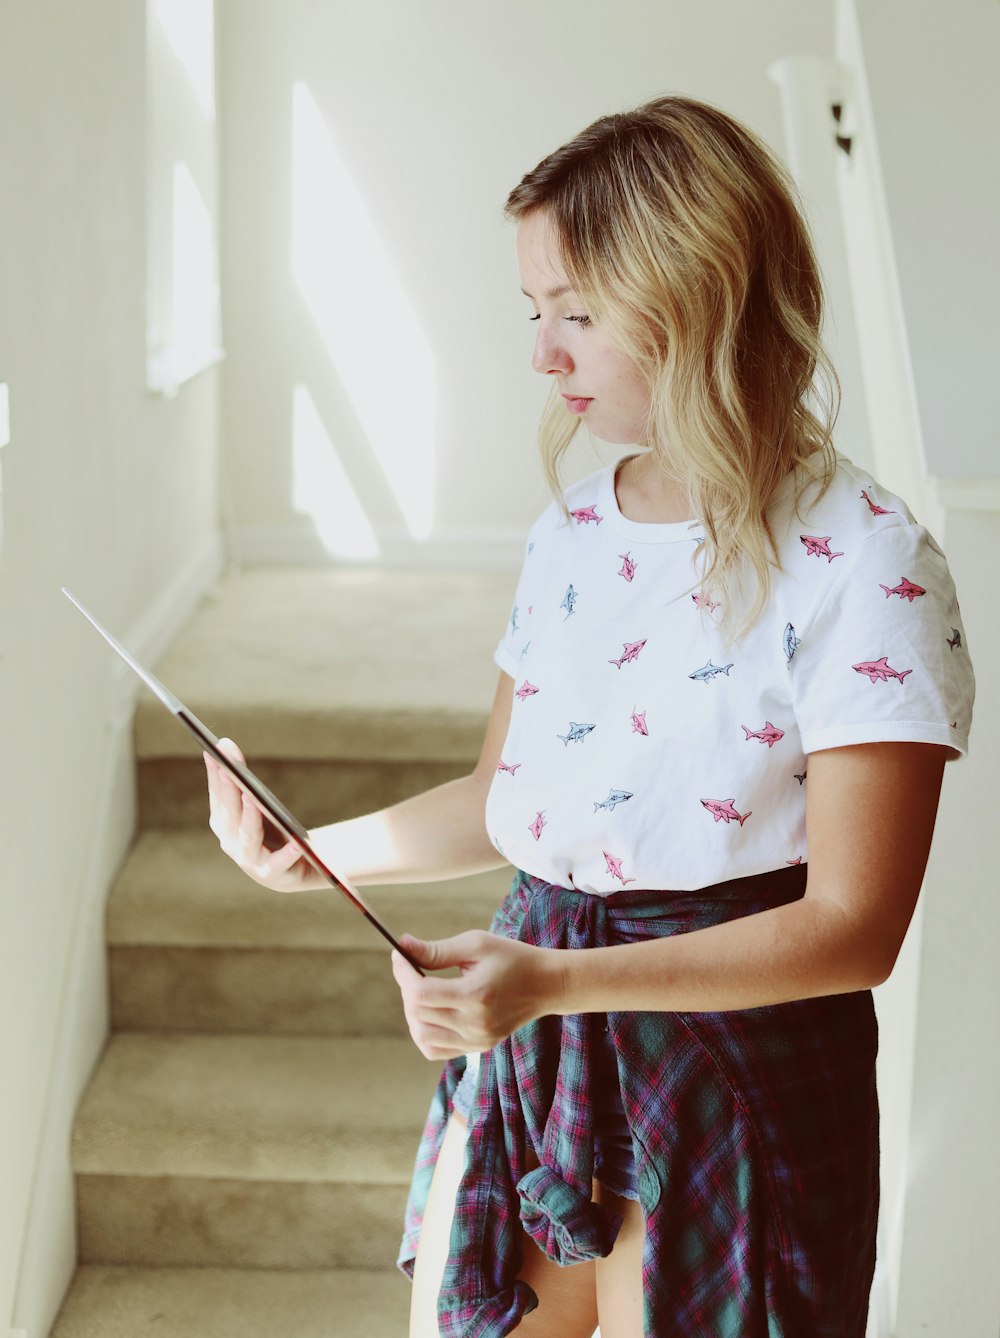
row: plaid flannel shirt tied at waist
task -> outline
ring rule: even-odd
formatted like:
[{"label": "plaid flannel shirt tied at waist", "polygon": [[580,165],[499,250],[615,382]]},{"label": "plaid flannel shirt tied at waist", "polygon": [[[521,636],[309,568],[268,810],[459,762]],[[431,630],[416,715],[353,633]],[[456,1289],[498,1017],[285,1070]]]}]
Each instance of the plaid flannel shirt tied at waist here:
[{"label": "plaid flannel shirt tied at waist", "polygon": [[[438,1302],[440,1333],[450,1338],[504,1338],[538,1302],[533,1290],[519,1278],[525,1231],[552,1261],[565,1265],[608,1255],[622,1223],[617,1213],[593,1201],[596,1046],[606,1027],[615,1049],[624,1108],[632,1135],[640,1200],[646,1224],[644,1283],[647,1333],[671,1333],[675,1323],[704,1324],[717,1313],[720,1337],[795,1332],[767,1325],[778,1294],[785,1290],[788,1317],[809,1315],[814,1334],[826,1333],[809,1307],[815,1279],[795,1277],[803,1231],[829,1235],[826,1211],[863,1210],[860,1231],[873,1256],[877,1196],[877,1110],[875,1116],[874,1206],[872,1211],[871,1099],[845,1103],[831,1091],[855,1068],[874,1096],[875,1027],[870,991],[720,1013],[613,1012],[541,1017],[482,1055],[477,1094],[469,1116],[466,1168],[458,1189],[449,1254]],[[493,921],[490,931],[542,947],[568,949],[628,943],[697,929],[794,901],[805,893],[806,866],[795,866],[694,891],[624,890],[601,897],[555,886],[519,871]],[[465,1069],[465,1057],[447,1061],[435,1094],[417,1158],[398,1264],[410,1276],[427,1194],[456,1087]],[[854,1172],[820,1188],[819,1222],[782,1221],[774,1208],[786,1152],[797,1187],[810,1191],[797,1162],[822,1163],[828,1178],[830,1118],[853,1138]],[[840,1269],[837,1287],[863,1291],[866,1311],[865,1262],[855,1285]],[[810,1080],[827,1116],[801,1106]],[[676,1280],[690,1275],[697,1259],[698,1292]],[[853,1333],[841,1312],[828,1333]],[[539,1165],[528,1170],[529,1146]],[[795,1092],[783,1100],[782,1081]]]}]

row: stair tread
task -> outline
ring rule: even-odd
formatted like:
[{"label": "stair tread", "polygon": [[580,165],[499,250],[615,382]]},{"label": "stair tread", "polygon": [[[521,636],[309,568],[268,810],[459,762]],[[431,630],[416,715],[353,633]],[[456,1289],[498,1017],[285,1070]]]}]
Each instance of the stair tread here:
[{"label": "stair tread", "polygon": [[[509,616],[516,574],[348,569],[258,569],[232,574],[205,600],[156,667],[156,673],[217,735],[235,737],[248,756],[328,759],[333,757],[406,758],[477,756],[498,673],[491,657]],[[139,759],[189,757],[192,742],[156,701],[143,693],[136,714],[136,746]]]},{"label": "stair tread", "polygon": [[[109,894],[107,909],[107,940],[110,946],[130,945],[330,950],[387,951],[387,943],[335,888],[286,896],[258,886],[223,855],[208,828],[193,830],[141,832]],[[388,885],[362,890],[362,894],[392,933],[412,932],[425,937],[444,937],[474,927],[486,928],[514,873],[510,865],[490,872],[433,884]]]},{"label": "stair tread", "polygon": [[417,1143],[441,1066],[424,1060],[408,1038],[366,1037],[356,1038],[171,1033],[120,1033],[112,1036],[78,1110],[73,1135],[72,1165],[77,1174],[192,1177],[278,1181],[404,1184],[410,1179]]},{"label": "stair tread", "polygon": [[400,1273],[356,1270],[314,1270],[292,1271],[219,1268],[146,1268],[90,1265],[78,1269],[50,1338],[130,1338],[153,1331],[161,1338],[244,1338],[248,1334],[294,1335],[298,1338],[395,1338],[406,1329],[411,1287]]}]

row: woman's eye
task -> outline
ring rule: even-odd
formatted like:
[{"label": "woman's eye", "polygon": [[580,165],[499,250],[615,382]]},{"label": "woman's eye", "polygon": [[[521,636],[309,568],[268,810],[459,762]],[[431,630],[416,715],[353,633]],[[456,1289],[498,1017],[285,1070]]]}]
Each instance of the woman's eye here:
[{"label": "woman's eye", "polygon": [[[565,320],[577,323],[585,328],[592,324],[590,316],[584,315],[572,315],[564,318]],[[539,321],[541,318],[540,313],[527,318],[531,321]]]}]

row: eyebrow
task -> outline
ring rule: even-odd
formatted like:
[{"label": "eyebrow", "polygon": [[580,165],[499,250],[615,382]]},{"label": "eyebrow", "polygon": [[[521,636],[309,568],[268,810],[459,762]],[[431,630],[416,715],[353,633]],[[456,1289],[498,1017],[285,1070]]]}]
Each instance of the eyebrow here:
[{"label": "eyebrow", "polygon": [[[560,285],[547,291],[542,295],[548,300],[554,300],[566,294],[574,291],[569,283]],[[531,300],[535,300],[532,295],[522,288],[522,293]]]}]

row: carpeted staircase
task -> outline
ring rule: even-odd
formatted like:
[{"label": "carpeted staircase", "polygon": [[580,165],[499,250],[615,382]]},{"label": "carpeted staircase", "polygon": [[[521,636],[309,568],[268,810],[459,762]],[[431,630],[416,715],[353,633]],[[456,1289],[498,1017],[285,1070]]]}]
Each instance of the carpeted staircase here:
[{"label": "carpeted staircase", "polygon": [[[410,1288],[394,1267],[409,1174],[437,1071],[409,1042],[384,941],[335,891],[283,897],[255,886],[223,856],[208,829],[203,764],[186,733],[145,693],[135,718],[142,829],[109,899],[107,924],[113,1031],[79,1111],[72,1142],[78,1201],[79,1268],[51,1338],[357,1338],[397,1338],[405,1333]],[[308,826],[366,812],[468,771],[477,757],[497,675],[491,654],[510,611],[512,576],[401,572],[268,570],[232,575],[202,606],[156,671],[217,734],[236,738],[261,776]],[[379,888],[366,894],[392,929],[435,938],[486,924],[510,877],[509,870],[448,883]]]}]

